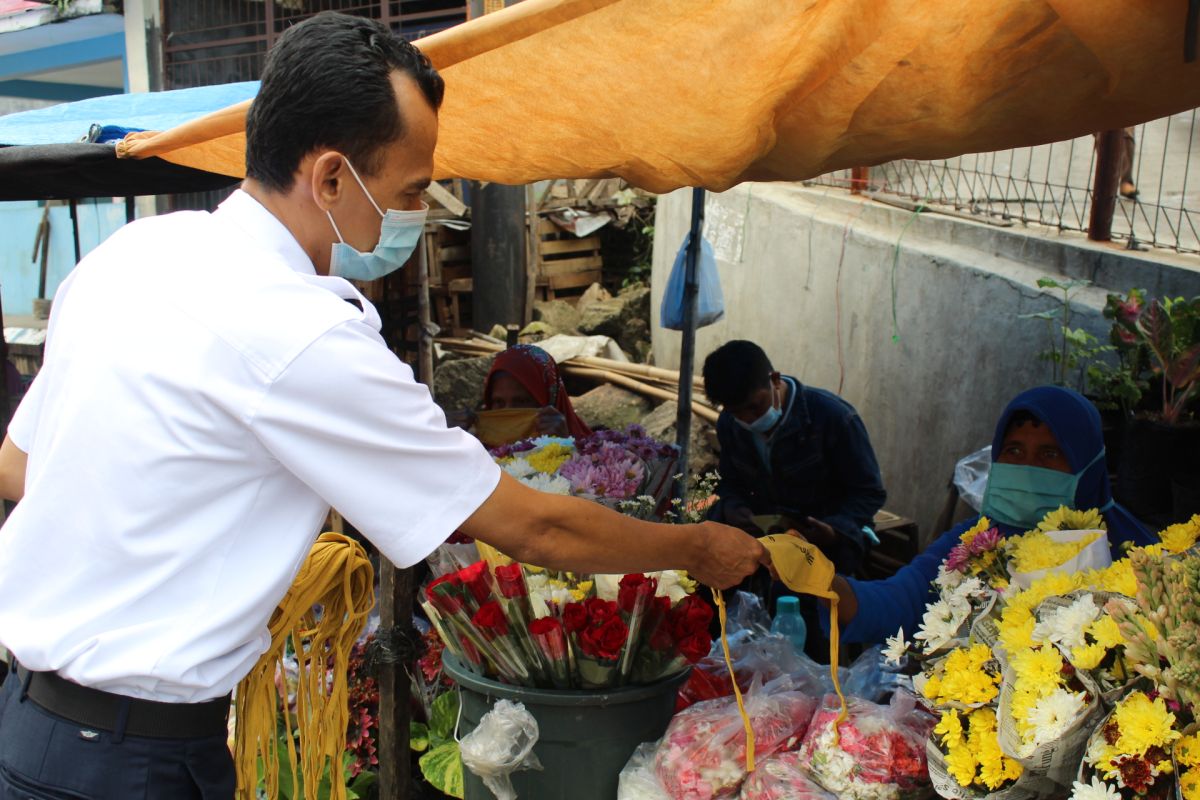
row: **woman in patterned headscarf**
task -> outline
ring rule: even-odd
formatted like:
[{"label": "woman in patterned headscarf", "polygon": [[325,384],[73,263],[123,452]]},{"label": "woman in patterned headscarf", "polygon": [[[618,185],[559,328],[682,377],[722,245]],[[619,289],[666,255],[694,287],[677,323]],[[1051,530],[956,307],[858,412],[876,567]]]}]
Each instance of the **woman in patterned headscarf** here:
[{"label": "woman in patterned headscarf", "polygon": [[[483,411],[476,420],[476,431],[488,446],[509,443],[526,435],[538,434],[579,437],[590,436],[591,430],[576,414],[553,358],[545,351],[533,345],[522,344],[509,348],[496,356],[485,382],[483,397]],[[491,421],[507,419],[504,425],[493,425]],[[532,415],[521,411],[536,411]],[[499,412],[510,412],[502,417]]]}]

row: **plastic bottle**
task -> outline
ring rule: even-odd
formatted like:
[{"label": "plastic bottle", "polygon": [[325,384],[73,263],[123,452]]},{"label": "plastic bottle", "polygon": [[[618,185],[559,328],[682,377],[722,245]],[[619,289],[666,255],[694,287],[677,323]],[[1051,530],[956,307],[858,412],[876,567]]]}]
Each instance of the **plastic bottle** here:
[{"label": "plastic bottle", "polygon": [[790,640],[796,653],[803,654],[805,646],[807,631],[805,621],[800,615],[798,598],[793,596],[784,596],[777,599],[775,615],[771,625],[771,632],[785,636]]}]

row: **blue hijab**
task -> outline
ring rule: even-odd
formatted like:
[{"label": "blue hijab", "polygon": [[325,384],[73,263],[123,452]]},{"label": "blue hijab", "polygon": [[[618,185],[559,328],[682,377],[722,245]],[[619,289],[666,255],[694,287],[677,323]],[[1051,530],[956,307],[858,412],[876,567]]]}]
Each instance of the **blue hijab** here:
[{"label": "blue hijab", "polygon": [[1069,389],[1053,386],[1041,386],[1022,392],[1006,408],[998,420],[992,445],[993,459],[1001,452],[1009,424],[1014,414],[1023,411],[1030,413],[1048,427],[1053,434],[1071,467],[1077,474],[1086,467],[1078,482],[1074,506],[1078,509],[1102,508],[1114,552],[1120,543],[1127,541],[1139,546],[1155,543],[1157,539],[1126,509],[1113,501],[1105,458],[1096,459],[1104,450],[1101,419],[1096,407],[1081,394]]}]

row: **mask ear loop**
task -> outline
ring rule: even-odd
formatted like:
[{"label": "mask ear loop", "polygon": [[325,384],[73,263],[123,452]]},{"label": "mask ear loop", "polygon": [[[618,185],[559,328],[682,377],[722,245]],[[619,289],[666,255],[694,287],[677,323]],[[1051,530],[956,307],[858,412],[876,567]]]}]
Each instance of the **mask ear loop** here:
[{"label": "mask ear loop", "polygon": [[381,217],[386,217],[386,215],[373,198],[371,194],[368,190],[354,167],[347,157],[343,156],[343,158],[352,175],[374,208]]},{"label": "mask ear loop", "polygon": [[332,216],[331,211],[327,209],[326,212],[328,218],[334,230],[336,235],[338,236],[339,242],[345,244],[345,241],[341,233]]}]

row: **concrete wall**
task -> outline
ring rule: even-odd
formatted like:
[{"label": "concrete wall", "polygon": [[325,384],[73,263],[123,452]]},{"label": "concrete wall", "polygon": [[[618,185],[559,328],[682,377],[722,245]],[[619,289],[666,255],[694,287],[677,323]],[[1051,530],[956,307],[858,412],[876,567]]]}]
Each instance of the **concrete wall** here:
[{"label": "concrete wall", "polygon": [[[32,301],[37,295],[41,263],[32,260],[34,238],[44,210],[36,201],[0,203],[0,289],[3,293],[3,309],[6,316],[32,314]],[[76,265],[69,208],[64,204],[51,207],[51,237],[47,275],[47,294],[52,298],[58,286]],[[83,200],[78,205],[81,253],[85,255],[125,223],[125,208],[123,202]]]},{"label": "concrete wall", "polygon": [[[1056,300],[1035,285],[1041,276],[1088,278],[1097,284],[1077,294],[1075,322],[1106,340],[1108,324],[1100,315],[1106,293],[1140,286],[1155,294],[1200,294],[1200,258],[1154,256],[1095,245],[1074,234],[1047,235],[1023,228],[1005,228],[929,213],[919,214],[846,194],[843,190],[783,184],[751,184],[707,199],[706,235],[715,246],[726,304],[726,319],[698,333],[696,372],[707,353],[729,338],[751,339],[765,348],[777,368],[809,384],[839,392],[861,412],[881,463],[890,510],[917,519],[927,541],[944,499],[956,459],[989,443],[998,413],[1018,391],[1049,381],[1049,366],[1036,356],[1046,345],[1045,323],[1018,317],[1056,306]],[[676,252],[689,226],[690,189],[660,197],[656,223],[652,303],[654,357],[658,365],[678,368],[680,334],[657,325],[662,292]]]}]

